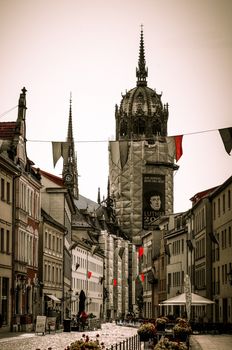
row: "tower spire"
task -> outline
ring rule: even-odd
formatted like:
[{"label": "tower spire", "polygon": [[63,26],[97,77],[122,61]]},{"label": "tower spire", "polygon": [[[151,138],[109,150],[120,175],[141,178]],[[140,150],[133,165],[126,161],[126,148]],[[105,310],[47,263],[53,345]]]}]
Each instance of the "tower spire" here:
[{"label": "tower spire", "polygon": [[70,102],[69,115],[68,130],[67,141],[69,142],[73,142],[73,136],[72,121],[72,94],[70,91]]},{"label": "tower spire", "polygon": [[140,40],[139,57],[138,64],[138,68],[136,68],[137,86],[147,86],[147,82],[146,79],[148,75],[148,69],[146,68],[145,53],[144,47],[143,30],[143,25],[141,25]]},{"label": "tower spire", "polygon": [[77,158],[76,156],[74,139],[73,136],[72,115],[72,95],[70,92],[70,97],[69,116],[68,123],[67,140],[65,144],[65,155],[63,165],[63,176],[65,183],[67,186],[71,191],[74,197],[74,198],[78,199],[79,196],[78,183]]}]

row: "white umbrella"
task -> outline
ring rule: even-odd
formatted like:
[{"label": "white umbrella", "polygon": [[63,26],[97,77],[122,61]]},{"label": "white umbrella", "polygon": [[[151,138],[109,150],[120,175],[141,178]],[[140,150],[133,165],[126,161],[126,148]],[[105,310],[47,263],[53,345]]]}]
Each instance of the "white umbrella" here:
[{"label": "white umbrella", "polygon": [[186,298],[186,308],[188,322],[190,320],[191,312],[192,299],[191,288],[191,284],[190,277],[186,274],[184,281],[184,290]]},{"label": "white umbrella", "polygon": [[[163,301],[158,305],[186,305],[186,294],[184,293],[181,294],[176,296],[168,299],[164,301]],[[191,293],[191,305],[203,305],[212,304],[215,302],[211,300],[194,293]]]}]

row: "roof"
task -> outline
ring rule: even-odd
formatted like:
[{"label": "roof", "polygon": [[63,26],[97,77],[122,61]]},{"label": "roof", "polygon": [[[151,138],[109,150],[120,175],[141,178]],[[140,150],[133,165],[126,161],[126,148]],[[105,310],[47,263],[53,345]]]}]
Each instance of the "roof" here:
[{"label": "roof", "polygon": [[195,204],[202,199],[206,197],[218,188],[218,186],[214,186],[216,187],[213,187],[197,193],[191,198],[189,199],[192,201],[193,205]]},{"label": "roof", "polygon": [[212,199],[222,192],[232,181],[232,176],[231,176],[220,185],[216,187],[215,191],[213,191],[210,195],[211,199]]},{"label": "roof", "polygon": [[12,140],[14,138],[16,131],[16,127],[17,123],[15,122],[0,122],[0,139],[3,140]]},{"label": "roof", "polygon": [[63,187],[64,186],[64,182],[62,178],[55,175],[49,173],[40,169],[40,171],[41,175],[42,175],[48,179],[52,181],[58,185]]},{"label": "roof", "polygon": [[87,198],[79,194],[79,198],[78,200],[76,199],[74,200],[75,204],[76,205],[78,209],[87,209],[89,213],[90,212],[94,212],[99,206],[99,204],[90,199]]}]

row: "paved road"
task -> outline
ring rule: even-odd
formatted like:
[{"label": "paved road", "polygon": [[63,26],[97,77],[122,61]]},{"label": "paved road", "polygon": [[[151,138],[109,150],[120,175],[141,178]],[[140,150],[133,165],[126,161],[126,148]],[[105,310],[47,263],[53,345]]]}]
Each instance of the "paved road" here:
[{"label": "paved road", "polygon": [[231,350],[232,348],[232,335],[230,334],[213,335],[207,334],[202,334],[200,335],[192,335],[193,347],[192,345],[191,350]]},{"label": "paved road", "polygon": [[[66,346],[77,339],[81,338],[83,332],[62,332],[60,333],[46,334],[45,336],[41,335],[36,335],[33,333],[9,333],[4,336],[0,332],[0,350],[34,350],[38,349],[42,350],[46,350],[50,347],[54,350],[64,350]],[[107,323],[102,325],[102,329],[97,331],[85,332],[93,340],[98,333],[100,336],[100,341],[104,342],[106,348],[127,338],[137,334],[137,328],[130,327],[118,326],[113,323]],[[190,339],[191,343],[190,350],[232,350],[232,335],[217,335],[201,334],[199,335],[192,335]]]},{"label": "paved road", "polygon": [[91,339],[95,339],[96,335],[99,334],[100,336],[99,340],[104,342],[106,348],[127,338],[131,337],[137,333],[137,328],[118,326],[113,323],[107,323],[102,325],[102,329],[94,331],[88,332],[65,332],[52,334],[40,335],[36,335],[33,333],[22,333],[24,334],[16,333],[12,337],[12,333],[8,333],[9,337],[0,338],[0,350],[34,350],[38,349],[43,350],[47,350],[50,346],[54,350],[64,350],[70,343],[76,341],[74,340],[80,339],[83,333],[88,334]]}]

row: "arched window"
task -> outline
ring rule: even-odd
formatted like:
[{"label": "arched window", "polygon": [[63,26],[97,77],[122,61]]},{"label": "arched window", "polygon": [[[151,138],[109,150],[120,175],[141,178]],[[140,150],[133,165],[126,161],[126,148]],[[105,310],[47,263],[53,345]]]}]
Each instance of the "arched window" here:
[{"label": "arched window", "polygon": [[120,136],[126,136],[127,134],[127,122],[124,120],[122,120],[120,126]]}]

